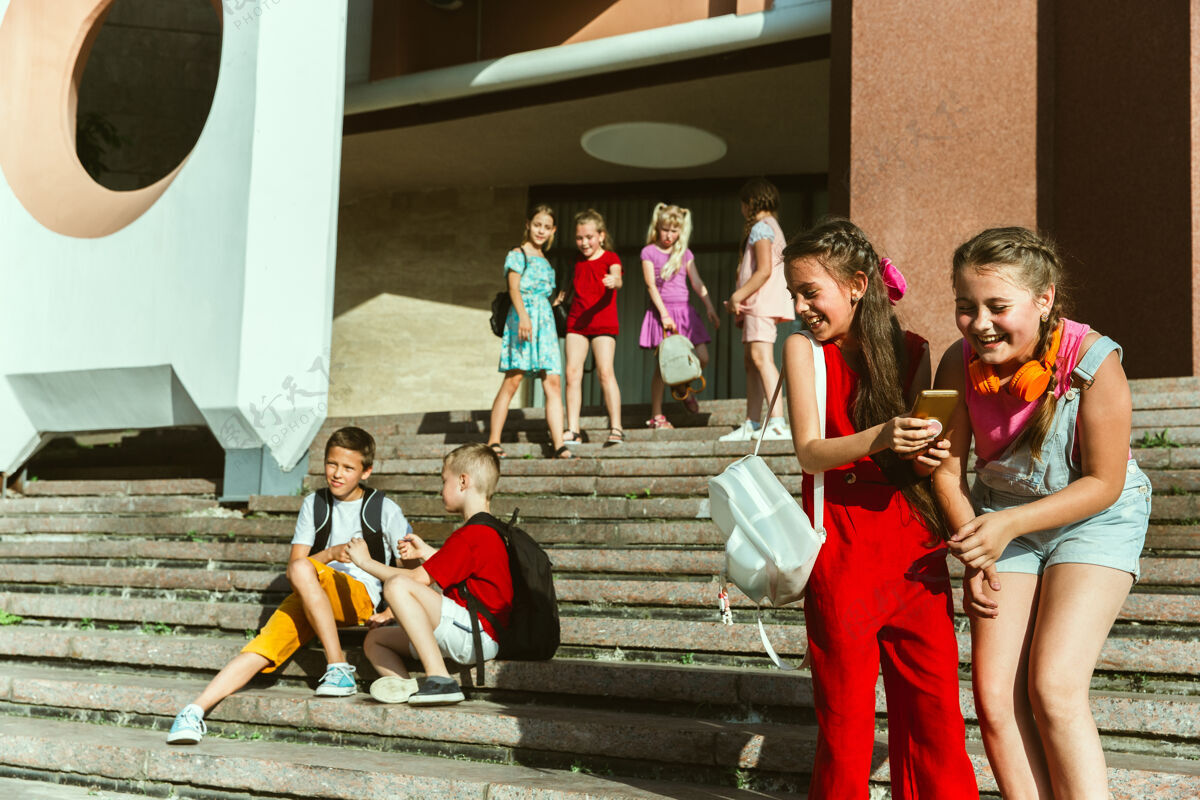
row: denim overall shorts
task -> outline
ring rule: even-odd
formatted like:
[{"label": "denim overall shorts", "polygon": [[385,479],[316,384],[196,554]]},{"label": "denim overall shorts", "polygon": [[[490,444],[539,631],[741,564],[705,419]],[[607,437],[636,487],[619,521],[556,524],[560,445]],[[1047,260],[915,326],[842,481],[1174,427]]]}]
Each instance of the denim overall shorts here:
[{"label": "denim overall shorts", "polygon": [[[1075,563],[1099,565],[1131,573],[1136,583],[1140,573],[1139,560],[1150,518],[1151,485],[1132,457],[1127,464],[1125,483],[1119,499],[1109,508],[1073,523],[1020,536],[1011,541],[995,564],[998,571],[1041,575],[1052,564]],[[978,515],[1029,503],[1064,488],[1083,474],[1075,459],[1076,423],[1082,393],[1091,386],[1094,375],[1106,356],[1115,350],[1120,358],[1121,348],[1108,337],[1102,337],[1090,346],[1072,373],[1070,387],[1057,399],[1055,414],[1040,457],[1034,460],[1028,447],[1011,445],[1000,458],[978,466],[971,494],[972,503]]]}]

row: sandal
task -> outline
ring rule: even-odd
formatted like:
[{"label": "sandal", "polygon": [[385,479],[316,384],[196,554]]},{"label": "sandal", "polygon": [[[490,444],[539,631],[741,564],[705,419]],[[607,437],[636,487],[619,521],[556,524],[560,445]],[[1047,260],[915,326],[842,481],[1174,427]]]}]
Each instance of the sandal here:
[{"label": "sandal", "polygon": [[498,458],[505,458],[507,455],[499,443],[490,443],[488,446],[494,451]]},{"label": "sandal", "polygon": [[582,443],[583,441],[580,432],[566,430],[563,435],[563,439],[564,443]]},{"label": "sandal", "polygon": [[654,416],[645,423],[650,429],[673,429],[674,427],[666,418],[664,415],[660,414]]},{"label": "sandal", "polygon": [[619,444],[625,441],[625,433],[623,429],[617,428],[610,428],[610,432],[607,438],[605,446],[609,446]]},{"label": "sandal", "polygon": [[555,459],[564,460],[570,460],[578,457],[564,444],[555,450],[552,457]]}]

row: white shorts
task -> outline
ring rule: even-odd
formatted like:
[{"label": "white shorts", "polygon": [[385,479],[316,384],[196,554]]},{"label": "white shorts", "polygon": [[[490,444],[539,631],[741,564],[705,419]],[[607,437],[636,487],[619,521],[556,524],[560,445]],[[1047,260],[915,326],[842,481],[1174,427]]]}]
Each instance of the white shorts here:
[{"label": "white shorts", "polygon": [[[469,666],[475,663],[475,654],[472,633],[472,623],[470,611],[443,594],[440,621],[434,631],[435,639],[443,656],[463,665]],[[481,625],[480,632],[484,660],[492,660],[497,656],[499,645]],[[413,658],[418,658],[417,652],[410,642],[410,651]]]}]

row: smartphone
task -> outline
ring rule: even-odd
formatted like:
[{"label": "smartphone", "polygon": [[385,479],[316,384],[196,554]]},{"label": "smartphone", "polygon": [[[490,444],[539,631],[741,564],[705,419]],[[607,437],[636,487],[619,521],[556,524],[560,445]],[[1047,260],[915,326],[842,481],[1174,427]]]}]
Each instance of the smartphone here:
[{"label": "smartphone", "polygon": [[959,396],[957,390],[922,390],[912,410],[912,417],[935,420],[943,427],[934,435],[938,435],[946,429],[958,403]]}]

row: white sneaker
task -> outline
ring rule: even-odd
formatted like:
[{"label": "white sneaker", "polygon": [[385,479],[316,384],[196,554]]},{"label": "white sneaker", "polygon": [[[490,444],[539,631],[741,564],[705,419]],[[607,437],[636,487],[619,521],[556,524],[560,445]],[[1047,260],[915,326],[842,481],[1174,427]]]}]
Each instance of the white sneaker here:
[{"label": "white sneaker", "polygon": [[778,423],[765,425],[761,430],[761,433],[756,432],[755,438],[761,437],[765,441],[792,440],[792,435],[790,429],[787,425]]},{"label": "white sneaker", "polygon": [[369,686],[369,693],[377,702],[393,704],[407,702],[410,697],[417,692],[419,688],[417,680],[413,678],[402,678],[398,676],[385,676],[377,679]]},{"label": "white sneaker", "polygon": [[727,434],[720,436],[718,440],[725,442],[734,442],[751,441],[757,432],[750,420],[746,419],[743,424]]}]

